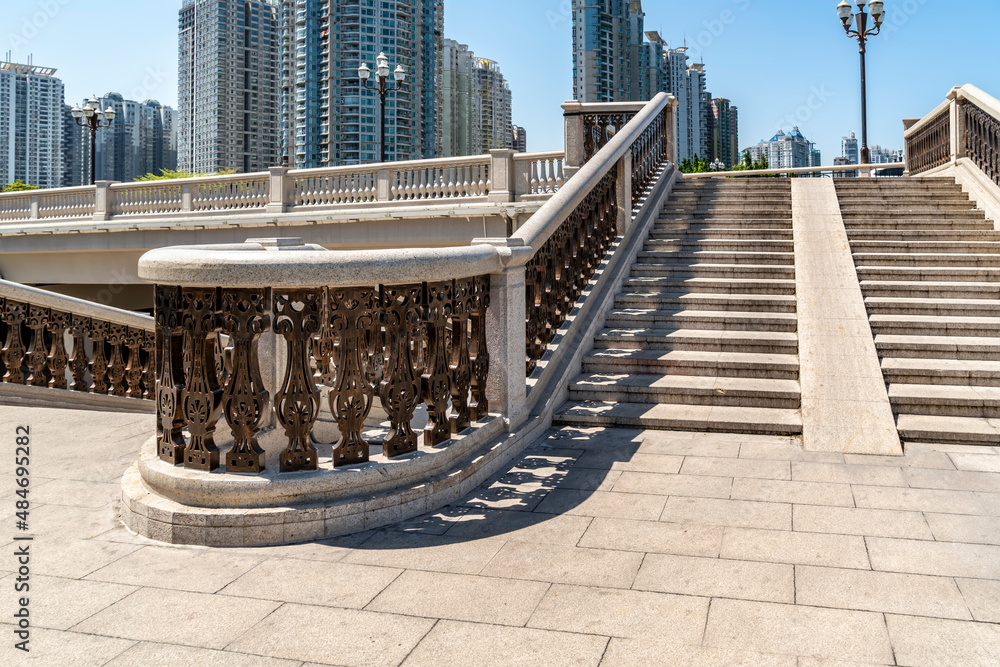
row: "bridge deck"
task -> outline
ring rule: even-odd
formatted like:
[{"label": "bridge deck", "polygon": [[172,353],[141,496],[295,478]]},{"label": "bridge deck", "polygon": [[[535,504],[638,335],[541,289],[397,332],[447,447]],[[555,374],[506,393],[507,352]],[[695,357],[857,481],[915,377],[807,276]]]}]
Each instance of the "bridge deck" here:
[{"label": "bridge deck", "polygon": [[[116,521],[119,478],[153,428],[151,416],[0,407],[0,433],[11,443],[16,425],[31,426],[31,657],[46,665],[207,664],[245,665],[354,664],[743,664],[796,665],[820,658],[880,664],[988,664],[1000,655],[1000,448],[908,445],[904,458],[804,452],[795,437],[562,428],[530,448],[499,478],[443,511],[386,528],[323,542],[259,549],[219,549],[164,546],[128,534]],[[12,446],[0,482],[7,539],[15,532]],[[20,665],[25,657],[7,641],[0,644],[0,663]],[[15,560],[10,555],[0,563],[10,583]]]}]

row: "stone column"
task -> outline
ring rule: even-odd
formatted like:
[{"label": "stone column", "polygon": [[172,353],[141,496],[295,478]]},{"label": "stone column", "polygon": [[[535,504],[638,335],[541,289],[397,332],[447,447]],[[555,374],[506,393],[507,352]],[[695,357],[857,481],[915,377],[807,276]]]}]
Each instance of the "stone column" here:
[{"label": "stone column", "polygon": [[38,194],[30,194],[30,219],[35,220],[39,219],[40,215],[39,197]]},{"label": "stone column", "polygon": [[96,189],[95,194],[95,208],[93,221],[104,221],[108,220],[111,214],[111,203],[110,198],[111,196],[110,187],[115,181],[97,181],[95,185]]},{"label": "stone column", "polygon": [[567,181],[584,165],[584,127],[581,103],[574,100],[565,102],[562,106],[564,113],[565,140],[564,138],[565,152],[564,172]]},{"label": "stone column", "polygon": [[502,203],[515,201],[514,162],[513,157],[517,151],[506,149],[493,149],[489,151],[491,156],[490,177],[492,184],[488,197],[488,201]]},{"label": "stone column", "polygon": [[287,176],[289,169],[288,167],[270,167],[269,172],[270,180],[269,201],[266,207],[267,213],[283,213],[288,210],[290,189],[290,180]]}]

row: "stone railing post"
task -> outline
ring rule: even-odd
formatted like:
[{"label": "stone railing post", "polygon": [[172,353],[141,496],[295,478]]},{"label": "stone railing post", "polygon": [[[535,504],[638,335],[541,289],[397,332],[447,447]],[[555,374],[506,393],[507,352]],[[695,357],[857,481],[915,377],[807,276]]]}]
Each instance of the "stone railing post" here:
[{"label": "stone railing post", "polygon": [[39,219],[39,198],[38,194],[31,194],[30,197],[30,219],[35,220]]},{"label": "stone railing post", "polygon": [[490,154],[491,158],[490,177],[492,185],[488,197],[488,202],[511,202],[515,201],[516,188],[515,183],[515,169],[513,157],[517,152],[510,149],[491,149]]},{"label": "stone railing post", "polygon": [[968,146],[966,140],[966,108],[967,100],[962,97],[956,97],[953,106],[954,119],[953,128],[953,162],[968,155]]},{"label": "stone railing post", "polygon": [[515,198],[530,194],[532,194],[531,187],[531,177],[532,161],[526,160],[518,160],[514,162],[514,192]]},{"label": "stone railing post", "polygon": [[564,130],[565,160],[564,167],[565,177],[568,181],[584,164],[584,122],[581,103],[574,100],[568,101],[561,105],[564,112]]},{"label": "stone railing post", "polygon": [[490,275],[490,302],[486,320],[487,346],[490,356],[490,367],[487,383],[487,394],[492,407],[495,403],[497,410],[508,419],[508,429],[513,430],[527,418],[526,366],[526,297],[525,264],[533,252],[530,246],[525,246],[522,239],[496,238],[474,239],[473,244],[489,244],[497,248],[504,260],[505,266],[503,272]]},{"label": "stone railing post", "polygon": [[633,205],[632,198],[632,178],[633,168],[632,151],[628,149],[618,161],[616,167],[617,171],[616,182],[616,202],[618,210],[617,219],[617,232],[620,237],[626,235],[631,225]]},{"label": "stone railing post", "polygon": [[192,183],[183,183],[181,193],[181,212],[188,212],[193,211],[193,204]]},{"label": "stone railing post", "polygon": [[[911,164],[911,151],[907,149],[904,152],[904,156],[905,166],[903,176],[908,178],[911,174],[910,166]],[[903,119],[904,134],[921,120],[920,118],[909,118],[907,119]]]},{"label": "stone railing post", "polygon": [[95,187],[96,187],[95,196],[95,205],[93,221],[105,221],[110,218],[112,205],[110,186],[117,182],[111,181],[97,181]]},{"label": "stone railing post", "polygon": [[949,108],[950,134],[950,154],[951,158],[950,162],[954,165],[957,159],[959,149],[960,141],[958,134],[958,113],[959,109],[957,100],[958,88],[953,88],[947,96],[950,101]]},{"label": "stone railing post", "polygon": [[268,203],[265,210],[269,213],[283,213],[287,211],[290,203],[289,199],[291,179],[287,177],[289,167],[269,167],[269,176],[270,182]]},{"label": "stone railing post", "polygon": [[390,201],[391,191],[391,184],[390,177],[391,173],[388,168],[378,169],[377,176],[377,202]]}]

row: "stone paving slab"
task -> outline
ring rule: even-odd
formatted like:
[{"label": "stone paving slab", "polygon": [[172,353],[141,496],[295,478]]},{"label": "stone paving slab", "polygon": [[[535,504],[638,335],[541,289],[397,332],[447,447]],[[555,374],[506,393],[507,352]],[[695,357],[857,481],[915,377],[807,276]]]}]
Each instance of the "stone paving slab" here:
[{"label": "stone paving slab", "polygon": [[[804,451],[796,438],[584,428],[554,429],[490,482],[449,507],[383,529],[297,545],[225,549],[163,545],[129,534],[117,522],[115,500],[107,493],[154,426],[146,415],[102,416],[53,410],[2,408],[0,432],[22,422],[38,428],[36,445],[52,450],[34,465],[38,522],[32,562],[32,654],[0,642],[0,665],[315,667],[335,665],[766,665],[814,667],[855,664],[1000,665],[1000,490],[1000,448],[905,445],[902,458]],[[99,459],[73,467],[81,424],[100,440]],[[0,497],[14,491],[9,463],[0,465]],[[14,563],[0,559],[0,588],[8,591]]]}]

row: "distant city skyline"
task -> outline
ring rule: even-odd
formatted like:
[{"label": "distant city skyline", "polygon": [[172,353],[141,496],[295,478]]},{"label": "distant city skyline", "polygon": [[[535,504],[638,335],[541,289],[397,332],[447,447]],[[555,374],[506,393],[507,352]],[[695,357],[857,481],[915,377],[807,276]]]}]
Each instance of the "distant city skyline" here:
[{"label": "distant city skyline", "polygon": [[[840,140],[850,129],[861,132],[857,43],[847,39],[835,13],[836,0],[790,6],[775,0],[702,0],[697,3],[646,2],[646,27],[657,28],[672,47],[687,43],[694,63],[703,60],[710,68],[709,90],[727,97],[740,107],[740,144],[747,145],[797,124],[829,156],[840,154]],[[101,4],[31,0],[6,8],[4,31],[0,32],[0,54],[11,49],[13,61],[26,62],[31,54],[36,65],[53,67],[66,86],[66,100],[80,100],[115,89],[129,100],[153,99],[177,108],[177,15],[181,0],[161,0],[143,5],[140,13],[133,2],[107,0]],[[996,70],[991,38],[1000,22],[1000,4],[961,0],[938,4],[927,0],[886,0],[887,22],[882,34],[869,42],[869,142],[890,147],[902,147],[902,117],[921,117],[936,106],[952,86],[971,82],[993,95],[1000,95],[1000,71]],[[498,61],[514,93],[513,119],[530,134],[530,150],[559,149],[563,140],[559,103],[572,97],[571,0],[511,0],[485,20],[478,4],[445,0],[445,34]],[[86,37],[104,44],[112,37],[116,47],[104,58],[80,58],[79,45]],[[926,46],[942,34],[962,35],[948,59]],[[773,33],[775,11],[782,16],[781,50],[776,52],[773,41],[762,37]]]}]

